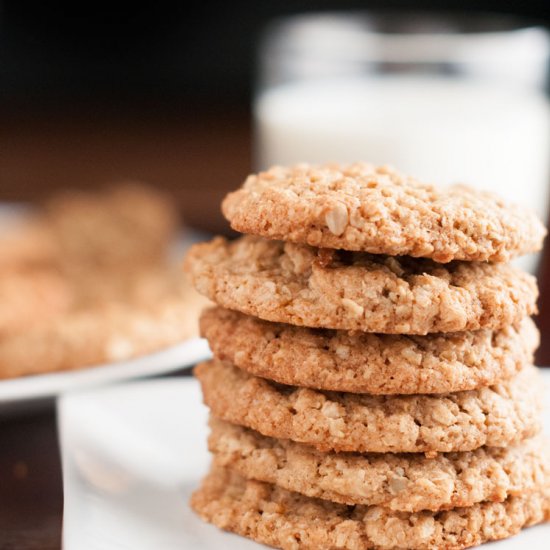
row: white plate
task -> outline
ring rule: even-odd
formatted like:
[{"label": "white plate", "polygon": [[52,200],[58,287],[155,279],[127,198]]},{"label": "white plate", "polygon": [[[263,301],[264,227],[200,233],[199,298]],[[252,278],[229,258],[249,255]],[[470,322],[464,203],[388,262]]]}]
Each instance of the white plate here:
[{"label": "white plate", "polygon": [[210,353],[206,340],[195,338],[152,354],[112,364],[89,367],[73,371],[65,371],[24,377],[0,381],[0,408],[1,412],[25,410],[32,407],[32,402],[53,397],[69,391],[114,383],[135,378],[153,376],[167,373],[191,366],[210,357]]},{"label": "white plate", "polygon": [[[202,404],[197,382],[191,379],[167,379],[137,382],[115,387],[61,397],[58,406],[59,430],[61,443],[65,502],[63,537],[63,550],[111,550],[118,549],[145,550],[235,550],[258,549],[264,547],[201,522],[188,507],[189,495],[208,468],[206,409]],[[550,524],[529,528],[512,539],[486,545],[492,550],[549,550]],[[550,429],[550,410],[545,410],[545,427]],[[550,381],[549,372],[544,374],[546,381]]]}]

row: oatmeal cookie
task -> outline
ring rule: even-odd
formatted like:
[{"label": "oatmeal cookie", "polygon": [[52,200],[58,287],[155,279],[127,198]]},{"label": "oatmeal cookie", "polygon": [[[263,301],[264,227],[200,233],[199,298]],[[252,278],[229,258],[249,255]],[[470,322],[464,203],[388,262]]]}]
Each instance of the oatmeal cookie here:
[{"label": "oatmeal cookie", "polygon": [[311,498],[262,482],[246,480],[234,472],[220,468],[214,468],[191,498],[191,506],[202,518],[222,529],[243,535],[258,542],[286,550],[308,549],[371,550],[432,550],[436,549],[457,550],[477,545],[487,541],[501,539],[517,534],[522,528],[550,519],[550,493],[548,482],[534,493],[510,497],[502,503],[484,502],[468,507],[439,512],[424,511],[416,513],[396,512],[377,506],[348,506]]},{"label": "oatmeal cookie", "polygon": [[345,392],[379,394],[445,393],[474,389],[508,379],[533,362],[533,354],[539,343],[539,332],[530,317],[499,330],[484,329],[475,331],[419,336],[389,335],[307,328],[265,321],[233,311],[218,307],[204,310],[200,323],[202,336],[207,338],[211,349],[217,358],[230,362],[252,374],[290,385]]},{"label": "oatmeal cookie", "polygon": [[505,447],[535,435],[540,431],[540,415],[543,390],[540,375],[535,367],[525,368],[515,377],[503,383],[477,390],[436,395],[382,396],[321,391],[284,385],[253,376],[229,364],[215,360],[200,364],[194,371],[201,383],[205,403],[218,418],[256,430],[266,436],[309,444],[321,451],[378,452],[422,452],[432,455],[438,452],[469,451],[484,446]]},{"label": "oatmeal cookie", "polygon": [[[197,335],[197,322],[200,311],[207,303],[206,299],[197,293],[182,277],[179,269],[169,267],[162,269],[134,270],[126,276],[118,272],[116,277],[102,279],[96,274],[97,283],[85,282],[82,288],[72,288],[73,302],[70,308],[45,318],[29,310],[28,316],[34,317],[34,322],[12,332],[8,338],[0,338],[0,379],[58,371],[73,370],[131,359],[161,350]],[[12,319],[10,326],[15,324]]]},{"label": "oatmeal cookie", "polygon": [[185,265],[197,290],[221,306],[271,321],[303,326],[399,334],[425,334],[435,332],[453,332],[483,328],[498,329],[517,322],[536,311],[537,288],[535,278],[509,265],[478,262],[454,262],[444,265],[425,259],[405,257],[398,258],[364,253],[354,253],[315,248],[250,236],[246,236],[232,242],[219,238],[194,246],[187,256]]},{"label": "oatmeal cookie", "polygon": [[89,191],[73,190],[59,193],[45,203],[43,214],[45,224],[53,233],[58,242],[61,254],[60,260],[66,269],[71,269],[74,264],[94,269],[109,268],[131,264],[135,266],[153,263],[165,262],[168,249],[175,235],[178,223],[176,210],[170,199],[161,192],[144,184],[133,182],[125,182],[100,190]]},{"label": "oatmeal cookie", "polygon": [[252,430],[211,417],[209,444],[215,465],[230,468],[246,478],[266,482],[307,496],[344,504],[378,505],[395,511],[416,512],[423,510],[438,510],[469,506],[484,501],[500,502],[511,496],[519,496],[533,492],[550,478],[550,443],[542,435],[510,447],[483,447],[474,451],[440,454],[433,458],[427,458],[422,454],[407,453],[395,454],[322,453],[307,445],[266,437]]},{"label": "oatmeal cookie", "polygon": [[249,176],[241,188],[227,196],[223,202],[223,213],[236,231],[320,247],[361,251],[381,254],[426,257],[443,263],[455,260],[506,262],[517,256],[539,250],[546,231],[534,213],[526,209],[506,204],[497,196],[460,185],[440,189],[399,173],[388,167],[379,167],[364,163],[336,165],[277,167]]},{"label": "oatmeal cookie", "polygon": [[0,273],[0,340],[27,330],[41,323],[46,323],[68,311],[73,304],[74,296],[72,291],[64,279],[56,269],[45,267],[2,269]]}]

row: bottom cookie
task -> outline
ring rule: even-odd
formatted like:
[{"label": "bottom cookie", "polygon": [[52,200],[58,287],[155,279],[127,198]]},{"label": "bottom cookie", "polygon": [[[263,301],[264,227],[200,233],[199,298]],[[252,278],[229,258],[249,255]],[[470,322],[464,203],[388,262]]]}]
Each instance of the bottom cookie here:
[{"label": "bottom cookie", "polygon": [[501,503],[486,502],[469,507],[434,513],[430,512],[409,513],[393,512],[377,506],[346,506],[303,496],[266,483],[246,480],[234,472],[215,466],[192,497],[191,506],[202,518],[222,529],[243,535],[256,541],[286,550],[307,549],[359,550],[364,549],[444,549],[455,550],[469,547],[489,541],[501,539],[514,535],[524,527],[550,519],[550,489],[548,485],[537,492],[523,496],[511,497]]}]

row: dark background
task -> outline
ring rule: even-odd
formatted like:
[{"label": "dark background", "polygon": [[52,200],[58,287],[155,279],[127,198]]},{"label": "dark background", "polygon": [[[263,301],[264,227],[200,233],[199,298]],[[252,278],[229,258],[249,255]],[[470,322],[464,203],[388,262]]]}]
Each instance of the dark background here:
[{"label": "dark background", "polygon": [[97,102],[126,107],[133,104],[169,101],[177,108],[189,108],[201,105],[239,106],[244,109],[248,107],[257,39],[262,27],[272,18],[297,12],[337,9],[387,9],[467,11],[472,12],[495,11],[548,20],[548,2],[528,0],[522,2],[474,1],[354,1],[296,0],[247,2],[235,0],[229,2],[199,2],[124,4],[33,2],[2,2],[0,44],[0,100],[17,103],[28,102],[43,106],[54,106],[62,102]]},{"label": "dark background", "polygon": [[309,1],[300,0],[233,2],[172,2],[128,3],[4,1],[0,5],[0,200],[36,200],[61,187],[92,187],[108,181],[127,178],[149,181],[172,192],[187,222],[203,229],[220,232],[227,230],[217,206],[225,191],[237,186],[252,166],[250,106],[258,39],[265,24],[276,17],[299,12],[336,9],[399,9],[513,13],[550,23],[546,2],[446,1]]},{"label": "dark background", "polygon": [[127,178],[149,181],[172,192],[187,222],[200,228],[220,232],[226,229],[217,206],[225,191],[238,185],[252,166],[250,104],[258,39],[262,29],[273,18],[298,12],[337,9],[377,9],[438,10],[478,12],[489,11],[517,14],[550,22],[545,2],[447,1],[391,1],[351,2],[288,0],[278,1],[172,2],[129,3],[4,1],[0,5],[0,200],[36,200],[61,187],[92,187],[108,181]]}]

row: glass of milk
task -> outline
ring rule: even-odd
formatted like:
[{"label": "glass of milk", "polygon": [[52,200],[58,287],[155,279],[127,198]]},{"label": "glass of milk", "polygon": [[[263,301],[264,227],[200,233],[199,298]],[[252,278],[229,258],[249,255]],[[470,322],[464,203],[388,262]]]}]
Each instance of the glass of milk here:
[{"label": "glass of milk", "polygon": [[[458,182],[497,192],[506,199],[533,207],[546,222],[548,206],[550,139],[550,112],[545,91],[550,46],[547,31],[540,27],[523,24],[516,19],[502,16],[456,16],[351,13],[303,14],[278,21],[265,31],[261,48],[258,85],[254,103],[256,168],[262,169],[274,164],[364,160],[379,164],[389,164],[422,180],[444,185]],[[534,270],[535,261],[532,257],[524,266]]]}]

